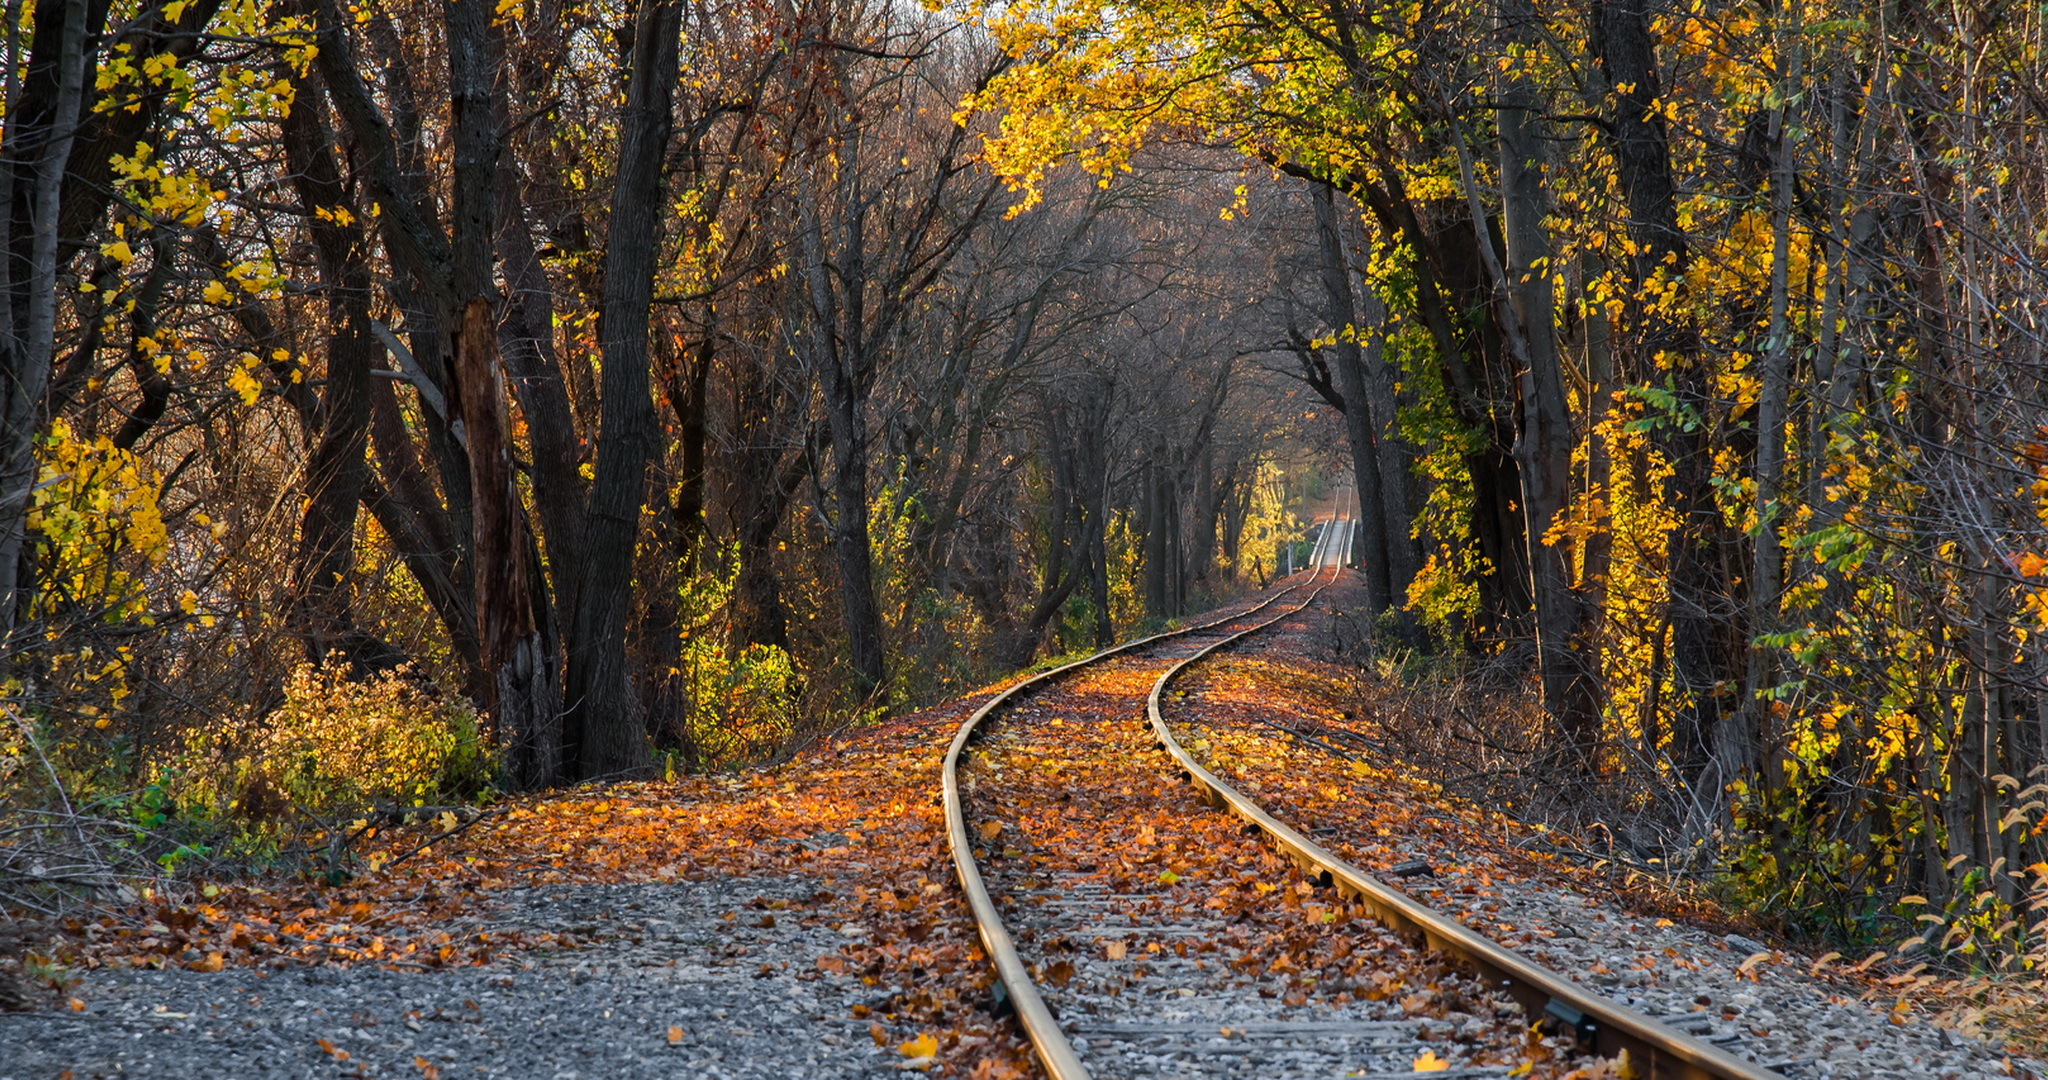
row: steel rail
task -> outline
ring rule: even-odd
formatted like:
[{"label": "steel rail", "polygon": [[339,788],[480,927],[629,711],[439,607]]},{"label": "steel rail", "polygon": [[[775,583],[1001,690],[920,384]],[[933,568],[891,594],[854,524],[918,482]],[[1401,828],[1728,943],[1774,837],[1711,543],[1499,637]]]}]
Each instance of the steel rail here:
[{"label": "steel rail", "polygon": [[[958,729],[943,760],[942,781],[948,844],[960,883],[967,898],[984,947],[1015,1012],[1041,1063],[1053,1080],[1088,1080],[1089,1074],[1044,1001],[999,914],[974,861],[958,777],[958,763],[964,751],[980,734],[980,725],[995,712],[1025,692],[1048,683],[1065,674],[1157,642],[1210,629],[1249,617],[1313,583],[1320,571],[1243,611],[1205,623],[1173,630],[1120,644],[1027,678],[997,694],[977,710]],[[1270,626],[1277,618],[1254,627]]]},{"label": "steel rail", "polygon": [[1194,760],[1173,736],[1163,718],[1162,695],[1175,676],[1194,663],[1264,627],[1268,622],[1220,640],[1173,664],[1156,680],[1148,699],[1148,718],[1159,742],[1212,806],[1229,811],[1257,828],[1313,878],[1360,903],[1382,924],[1421,946],[1457,958],[1477,969],[1481,977],[1519,1001],[1531,1017],[1573,1031],[1582,1044],[1612,1058],[1626,1051],[1637,1076],[1649,1080],[1784,1080],[1781,1076],[1700,1039],[1672,1029],[1645,1014],[1579,988],[1570,981],[1448,917],[1347,862],[1265,811]]}]

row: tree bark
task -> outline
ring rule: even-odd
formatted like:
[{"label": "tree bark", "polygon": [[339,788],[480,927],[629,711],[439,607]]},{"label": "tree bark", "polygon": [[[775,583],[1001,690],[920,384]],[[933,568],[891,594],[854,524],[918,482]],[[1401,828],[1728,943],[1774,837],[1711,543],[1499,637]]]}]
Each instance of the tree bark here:
[{"label": "tree bark", "polygon": [[334,140],[319,117],[320,92],[308,79],[295,79],[295,104],[280,123],[285,159],[314,243],[326,305],[326,369],[318,413],[321,430],[306,467],[306,499],[293,575],[301,629],[311,662],[324,664],[333,652],[362,671],[391,664],[398,657],[357,628],[352,608],[356,519],[368,473],[367,456],[371,415],[371,372],[385,352],[372,329],[370,311],[372,280],[366,259],[367,240],[331,149]]},{"label": "tree bark", "polygon": [[[45,396],[50,382],[55,346],[61,197],[84,94],[85,72],[91,57],[86,45],[88,8],[84,0],[63,0],[61,6],[39,11],[37,41],[31,61],[41,60],[56,67],[48,115],[39,121],[9,117],[10,155],[34,153],[27,192],[27,276],[17,290],[7,291],[9,324],[0,374],[0,643],[5,643],[14,631],[28,584],[18,579],[24,560],[27,512],[37,471],[33,440],[46,427]],[[49,53],[41,46],[45,26],[51,34]],[[11,262],[17,254],[12,244],[0,252]],[[11,200],[3,212],[16,212]]]},{"label": "tree bark", "polygon": [[[1522,483],[1525,538],[1534,604],[1539,670],[1545,708],[1573,751],[1586,763],[1601,734],[1595,646],[1586,633],[1588,614],[1583,598],[1573,585],[1570,544],[1550,544],[1544,538],[1569,503],[1574,432],[1568,409],[1556,330],[1551,243],[1544,219],[1549,210],[1547,137],[1543,129],[1544,104],[1529,78],[1512,68],[1498,79],[1496,115],[1506,266],[1493,262],[1490,241],[1482,232],[1478,239],[1496,273],[1504,331],[1517,347],[1520,429],[1514,447]],[[1503,3],[1504,37],[1527,44],[1540,38],[1534,9],[1524,0]]]},{"label": "tree bark", "polygon": [[1390,574],[1387,523],[1385,518],[1375,420],[1366,386],[1363,357],[1354,323],[1357,310],[1333,192],[1327,185],[1311,186],[1320,261],[1319,269],[1326,305],[1326,320],[1336,337],[1331,349],[1333,378],[1345,404],[1344,415],[1361,528],[1359,537],[1369,619],[1375,619],[1395,606]]},{"label": "tree bark", "polygon": [[[1749,751],[1739,725],[1748,712],[1727,698],[1741,689],[1747,636],[1741,625],[1745,609],[1728,574],[1731,544],[1712,494],[1712,451],[1705,423],[1686,426],[1674,421],[1657,427],[1658,447],[1674,469],[1663,495],[1680,520],[1669,541],[1667,621],[1671,627],[1673,675],[1686,700],[1676,717],[1673,738],[1680,771],[1716,803],[1743,767]],[[1614,87],[1615,107],[1606,128],[1616,162],[1635,251],[1628,267],[1640,296],[1653,281],[1682,282],[1690,257],[1687,238],[1679,222],[1668,135],[1659,104],[1662,90],[1646,0],[1594,0],[1590,36],[1607,85]],[[1667,366],[1678,406],[1704,416],[1710,403],[1697,331],[1683,313],[1639,302],[1633,347],[1621,353],[1623,381],[1646,384],[1661,375],[1659,357]]]},{"label": "tree bark", "polygon": [[620,127],[620,146],[608,232],[600,332],[602,359],[602,415],[595,482],[592,486],[581,557],[584,570],[566,679],[566,707],[571,763],[578,778],[640,775],[648,767],[648,749],[625,650],[625,625],[632,608],[633,563],[646,491],[646,469],[659,437],[658,421],[650,394],[649,318],[655,262],[662,231],[663,165],[673,128],[671,103],[678,67],[680,9],[675,0],[644,0],[635,18],[631,73]]},{"label": "tree bark", "polygon": [[487,708],[515,787],[530,788],[553,784],[563,777],[562,740],[558,722],[554,643],[542,613],[535,608],[531,536],[515,485],[495,322],[488,301],[476,298],[465,311],[455,349],[462,421],[467,433],[472,490],[477,493],[473,546],[474,596]]}]

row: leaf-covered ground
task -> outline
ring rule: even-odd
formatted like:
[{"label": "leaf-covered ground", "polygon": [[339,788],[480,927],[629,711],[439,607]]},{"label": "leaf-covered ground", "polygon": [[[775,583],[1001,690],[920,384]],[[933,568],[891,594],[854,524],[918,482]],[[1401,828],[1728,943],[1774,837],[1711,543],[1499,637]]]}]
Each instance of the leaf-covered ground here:
[{"label": "leaf-covered ground", "polygon": [[[1156,744],[1142,706],[1156,678],[1189,647],[1145,649],[1069,677],[996,720],[993,732],[977,746],[961,780],[987,883],[1056,1013],[1065,1020],[1154,1030],[1196,1018],[1225,1033],[1253,1023],[1347,1020],[1369,1024],[1394,1019],[1414,1023],[1427,1046],[1398,1048],[1370,1072],[1407,1069],[1420,1057],[1436,1068],[1533,1065],[1519,1009],[1369,922],[1361,909],[1320,888],[1231,817],[1201,802]],[[1140,1075],[1153,1062],[1099,1037],[1086,1056],[1100,1075]],[[1353,1069],[1373,1051],[1333,1047],[1331,1055]],[[1221,1076],[1238,1063],[1226,1058],[1204,1063]]]},{"label": "leaf-covered ground", "polygon": [[[574,953],[622,931],[596,926],[532,933],[494,925],[493,914],[514,894],[568,884],[627,885],[753,877],[815,881],[812,894],[718,913],[733,927],[773,927],[778,919],[838,931],[836,950],[795,955],[739,951],[763,970],[866,987],[847,1020],[903,1064],[974,1078],[1022,1075],[1032,1067],[1012,1025],[991,1015],[991,978],[944,848],[939,767],[955,727],[999,686],[958,701],[823,740],[777,769],[610,786],[506,802],[473,823],[442,818],[361,836],[345,882],[219,882],[175,898],[149,897],[128,909],[73,920],[58,944],[38,946],[45,973],[167,965],[205,971],[309,965],[406,971],[480,965],[509,966]],[[1081,823],[1076,798],[1107,832],[1090,839],[1099,855],[1062,854],[1121,891],[1208,911],[1248,912],[1246,986],[1289,998],[1409,996],[1430,985],[1428,973],[1372,936],[1339,947],[1322,929],[1356,914],[1300,887],[1292,872],[1219,813],[1188,817],[1190,799],[1138,725],[1152,672],[1129,664],[1092,676],[1088,712],[1035,711],[1036,740],[998,782],[981,763],[979,798],[995,800],[976,822],[1001,872],[1021,882]],[[1190,748],[1289,820],[1317,831],[1362,865],[1383,872],[1422,857],[1433,865],[1416,890],[1510,944],[1533,948],[1555,940],[1557,928],[1530,924],[1505,903],[1527,886],[1626,896],[1637,912],[1670,920],[1714,917],[1687,896],[1527,852],[1536,831],[1441,796],[1394,765],[1361,753],[1348,762],[1303,739],[1325,725],[1370,733],[1369,718],[1345,717],[1359,697],[1355,670],[1331,661],[1326,635],[1305,619],[1276,628],[1273,641],[1198,666],[1167,706]],[[1886,989],[1868,972],[1840,976],[1845,998]],[[68,1005],[91,1010],[89,977]],[[1141,955],[1114,979],[1144,979]],[[1775,952],[1761,968],[1792,962]]]},{"label": "leaf-covered ground", "polygon": [[[1825,1061],[1836,1047],[1880,1075],[1901,1065],[1933,1075],[1966,1075],[1990,1063],[1997,1074],[2027,1075],[2040,1066],[2004,1054],[1981,1006],[1969,1003],[1968,984],[1921,971],[1854,963],[1831,953],[1816,961],[1748,937],[1761,934],[1691,886],[1628,869],[1555,854],[1591,847],[1445,794],[1413,770],[1379,752],[1369,690],[1358,667],[1340,661],[1341,631],[1324,609],[1311,609],[1240,648],[1196,666],[1175,682],[1164,711],[1179,740],[1212,771],[1345,858],[1493,938],[1584,984],[1656,1016],[1691,1012],[1766,1061]],[[2001,1033],[2022,1048],[2039,1036],[2040,1018],[2017,1022],[2008,1003]],[[1351,603],[1358,583],[1349,579],[1328,594],[1336,609]],[[1930,1012],[1972,1039],[1944,1032],[1925,1022]]]},{"label": "leaf-covered ground", "polygon": [[408,969],[518,962],[525,956],[577,949],[592,943],[575,933],[515,934],[494,930],[490,913],[504,894],[562,883],[657,883],[725,876],[806,877],[823,885],[809,903],[729,913],[732,920],[758,924],[793,918],[852,931],[837,955],[763,958],[768,965],[809,964],[811,978],[857,979],[874,989],[870,1037],[909,1050],[925,1049],[973,1074],[990,1040],[1014,1047],[1013,1037],[984,1010],[985,965],[945,854],[937,795],[940,760],[954,728],[987,694],[980,695],[823,741],[783,767],[765,771],[626,784],[510,802],[454,836],[400,860],[447,822],[388,830],[365,838],[352,878],[337,888],[310,882],[210,885],[184,902],[159,902],[73,921],[54,961],[71,969],[178,965],[206,972],[243,966],[370,965]]}]

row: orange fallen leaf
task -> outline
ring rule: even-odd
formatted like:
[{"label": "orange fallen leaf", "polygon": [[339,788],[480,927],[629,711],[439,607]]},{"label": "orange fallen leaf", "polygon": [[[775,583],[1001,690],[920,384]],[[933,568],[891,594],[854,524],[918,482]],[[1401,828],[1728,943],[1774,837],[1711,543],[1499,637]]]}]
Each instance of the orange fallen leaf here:
[{"label": "orange fallen leaf", "polygon": [[929,1058],[934,1056],[938,1049],[938,1039],[928,1032],[914,1039],[900,1044],[898,1050],[906,1058]]},{"label": "orange fallen leaf", "polygon": [[1128,953],[1128,944],[1120,939],[1106,943],[1106,955],[1109,960],[1123,960]]},{"label": "orange fallen leaf", "polygon": [[191,970],[209,973],[216,973],[222,971],[224,967],[224,958],[220,952],[209,952],[204,958],[192,961],[187,965]]},{"label": "orange fallen leaf", "polygon": [[996,821],[990,821],[982,824],[979,828],[979,835],[984,842],[993,842],[1001,833],[1004,827],[1003,823]]},{"label": "orange fallen leaf", "polygon": [[1437,1056],[1431,1049],[1413,1061],[1413,1068],[1415,1072],[1428,1072],[1445,1071],[1450,1068],[1450,1062]]},{"label": "orange fallen leaf", "polygon": [[422,1056],[416,1056],[413,1060],[414,1067],[419,1069],[424,1080],[440,1080],[440,1069]]},{"label": "orange fallen leaf", "polygon": [[684,1029],[679,1026],[672,1025],[667,1029],[666,1041],[672,1045],[680,1044],[683,1040],[685,1035]]}]

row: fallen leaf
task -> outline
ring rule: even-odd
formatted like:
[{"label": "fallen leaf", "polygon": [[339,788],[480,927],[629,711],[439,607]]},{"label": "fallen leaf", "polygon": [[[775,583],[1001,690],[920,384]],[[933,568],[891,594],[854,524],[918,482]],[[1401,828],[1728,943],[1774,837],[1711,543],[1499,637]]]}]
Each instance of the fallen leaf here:
[{"label": "fallen leaf", "polygon": [[938,1039],[928,1032],[914,1039],[900,1044],[897,1050],[906,1058],[929,1058],[936,1055],[938,1048]]},{"label": "fallen leaf", "polygon": [[1128,950],[1128,944],[1121,940],[1107,942],[1105,949],[1106,955],[1109,960],[1121,960],[1126,957]]},{"label": "fallen leaf", "polygon": [[67,1005],[72,1012],[83,1012],[86,1008],[86,1003],[81,999],[77,997],[72,997],[68,999]]},{"label": "fallen leaf", "polygon": [[998,821],[988,821],[979,826],[978,832],[983,842],[992,842],[1003,832],[1004,824]]},{"label": "fallen leaf", "polygon": [[204,958],[190,962],[187,966],[192,970],[209,973],[218,973],[224,969],[224,959],[222,954],[218,952],[209,952]]},{"label": "fallen leaf", "polygon": [[1181,880],[1181,876],[1170,869],[1162,872],[1158,875],[1158,880],[1164,883],[1171,885],[1176,883]]},{"label": "fallen leaf", "polygon": [[1445,1071],[1450,1068],[1450,1062],[1437,1056],[1431,1049],[1413,1061],[1413,1068],[1415,1072],[1430,1072]]},{"label": "fallen leaf", "polygon": [[415,1056],[412,1063],[421,1073],[424,1080],[440,1080],[440,1069],[422,1056]]},{"label": "fallen leaf", "polygon": [[1044,978],[1055,986],[1064,987],[1070,982],[1074,974],[1074,969],[1071,963],[1065,960],[1060,960],[1046,968],[1044,972]]},{"label": "fallen leaf", "polygon": [[684,1030],[681,1026],[671,1025],[667,1031],[666,1040],[669,1044],[674,1045],[680,1044],[684,1040],[685,1034]]}]

